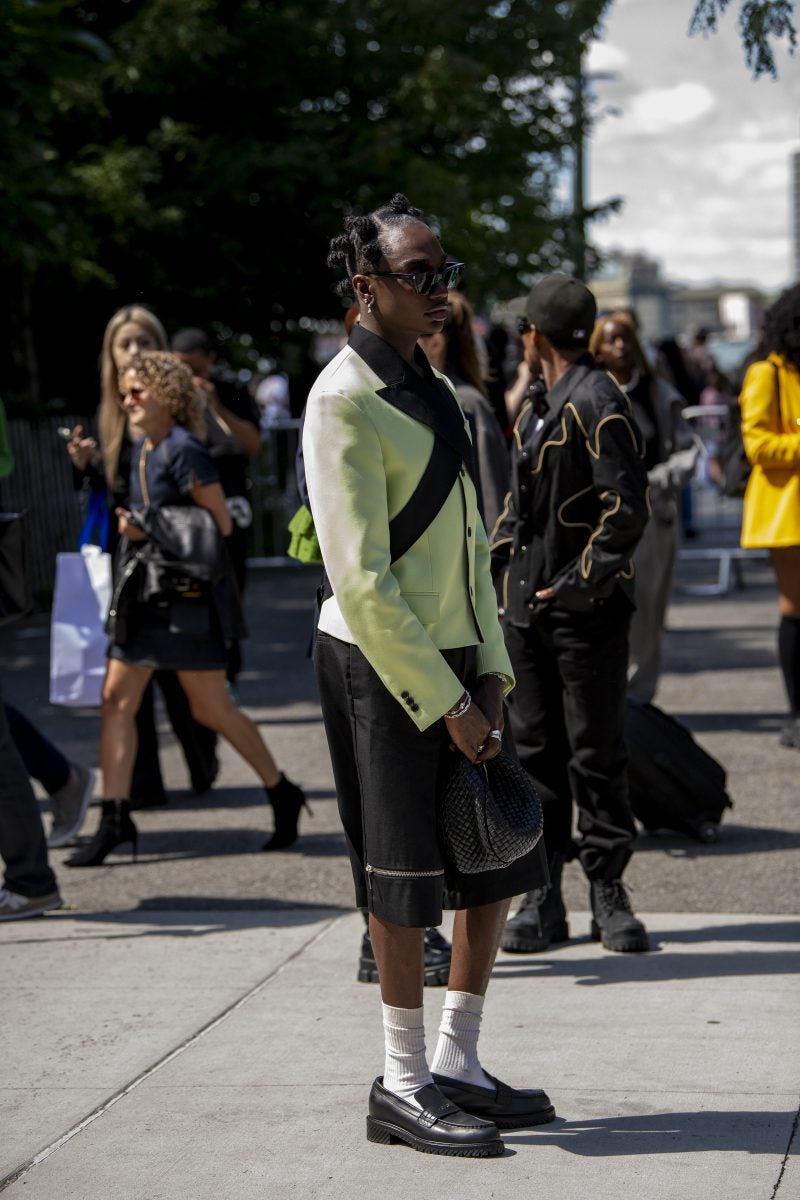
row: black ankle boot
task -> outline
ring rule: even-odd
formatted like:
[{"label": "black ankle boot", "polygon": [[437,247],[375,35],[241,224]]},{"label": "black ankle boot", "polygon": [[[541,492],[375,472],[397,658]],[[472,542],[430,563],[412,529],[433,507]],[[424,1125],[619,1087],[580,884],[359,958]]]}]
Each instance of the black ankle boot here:
[{"label": "black ankle boot", "polygon": [[118,846],[128,842],[132,843],[132,858],[136,861],[138,849],[138,831],[130,815],[130,803],[126,800],[103,800],[101,808],[101,818],[99,827],[89,843],[79,849],[65,861],[65,865],[71,867],[86,867],[101,865],[109,853]]},{"label": "black ankle boot", "polygon": [[288,779],[282,774],[279,783],[272,788],[265,789],[274,814],[274,834],[261,848],[265,851],[274,851],[289,848],[296,842],[298,835],[298,822],[300,810],[305,807],[310,816],[312,814],[301,788]]},{"label": "black ankle boot", "polygon": [[633,914],[625,886],[620,879],[606,881],[596,880],[590,882],[590,896],[592,912],[591,934],[594,940],[600,940],[605,948],[613,951],[635,953],[647,952],[650,948],[649,936],[643,923]]},{"label": "black ankle boot", "polygon": [[[424,986],[447,986],[448,982],[452,952],[451,945],[436,928],[430,927],[425,929],[424,942]],[[362,937],[361,951],[357,977],[359,982],[379,983],[378,969],[369,933],[365,931]]]},{"label": "black ankle boot", "polygon": [[565,860],[564,856],[556,853],[548,858],[550,885],[534,889],[525,895],[516,914],[507,922],[500,945],[503,951],[521,953],[537,953],[546,951],[551,945],[567,941],[569,937],[569,929],[561,888],[562,871]]}]

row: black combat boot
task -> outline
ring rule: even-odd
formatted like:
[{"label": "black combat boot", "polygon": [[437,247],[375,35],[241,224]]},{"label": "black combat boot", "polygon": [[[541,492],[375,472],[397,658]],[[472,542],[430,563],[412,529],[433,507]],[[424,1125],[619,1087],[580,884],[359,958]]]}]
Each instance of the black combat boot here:
[{"label": "black combat boot", "polygon": [[501,948],[505,951],[515,953],[537,953],[546,951],[551,945],[566,942],[569,938],[569,928],[561,888],[562,873],[565,857],[556,853],[548,858],[550,883],[526,893],[516,914],[507,922],[501,941]]},{"label": "black combat boot", "polygon": [[650,948],[649,936],[643,923],[633,914],[627,890],[620,879],[606,881],[596,880],[590,882],[590,898],[593,917],[591,927],[591,934],[594,940],[600,940],[606,949],[619,952],[647,952]]},{"label": "black combat boot", "polygon": [[[431,927],[425,929],[424,946],[424,985],[429,986],[447,986],[449,975],[452,949],[450,944],[439,932],[436,928]],[[359,982],[379,982],[378,970],[368,930],[364,931],[357,977]]]}]

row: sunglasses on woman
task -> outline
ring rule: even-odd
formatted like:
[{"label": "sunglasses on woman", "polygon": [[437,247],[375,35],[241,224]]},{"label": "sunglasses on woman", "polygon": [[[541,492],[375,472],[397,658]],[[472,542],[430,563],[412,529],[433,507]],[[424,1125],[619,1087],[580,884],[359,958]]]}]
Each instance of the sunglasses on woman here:
[{"label": "sunglasses on woman", "polygon": [[420,295],[428,295],[442,282],[447,289],[456,286],[463,273],[466,265],[462,262],[452,262],[435,271],[401,272],[389,272],[373,271],[364,273],[371,276],[396,278],[410,283],[414,291]]}]

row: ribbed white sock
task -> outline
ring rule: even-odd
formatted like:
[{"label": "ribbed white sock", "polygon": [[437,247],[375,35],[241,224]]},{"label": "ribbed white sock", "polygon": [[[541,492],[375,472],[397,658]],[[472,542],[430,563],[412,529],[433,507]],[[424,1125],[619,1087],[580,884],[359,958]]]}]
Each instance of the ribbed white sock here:
[{"label": "ribbed white sock", "polygon": [[432,1072],[476,1086],[493,1087],[479,1063],[477,1046],[485,997],[464,992],[447,990],[445,998],[436,1050],[431,1067]]},{"label": "ribbed white sock", "polygon": [[426,1057],[423,1008],[409,1009],[390,1006],[382,1004],[385,1042],[385,1063],[383,1085],[386,1089],[418,1107],[413,1095],[421,1088],[433,1082]]}]

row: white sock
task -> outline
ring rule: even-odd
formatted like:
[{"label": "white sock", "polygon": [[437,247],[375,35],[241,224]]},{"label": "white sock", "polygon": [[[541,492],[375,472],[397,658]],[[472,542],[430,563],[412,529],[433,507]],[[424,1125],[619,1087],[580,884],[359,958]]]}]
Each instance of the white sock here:
[{"label": "white sock", "polygon": [[439,1037],[431,1069],[435,1073],[476,1086],[493,1087],[479,1063],[477,1046],[485,997],[464,992],[447,990],[439,1030]]},{"label": "white sock", "polygon": [[394,1007],[384,1003],[382,1007],[385,1042],[385,1063],[383,1085],[386,1089],[418,1107],[413,1095],[421,1088],[433,1082],[426,1058],[423,1008],[411,1009]]}]

